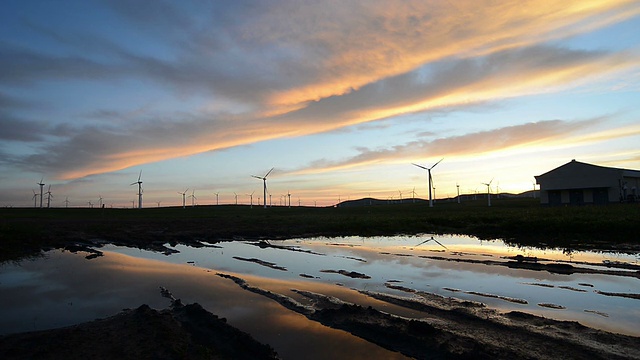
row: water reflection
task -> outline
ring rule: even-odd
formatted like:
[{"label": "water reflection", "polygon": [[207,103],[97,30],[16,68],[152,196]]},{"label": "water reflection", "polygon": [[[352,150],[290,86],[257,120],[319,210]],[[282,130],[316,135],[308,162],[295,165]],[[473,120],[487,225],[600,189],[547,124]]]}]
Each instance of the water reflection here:
[{"label": "water reflection", "polygon": [[[155,308],[165,308],[169,302],[159,295],[158,286],[164,286],[186,302],[197,302],[213,313],[229,319],[230,324],[250,333],[260,341],[271,344],[283,358],[295,358],[302,354],[307,358],[314,354],[319,358],[336,357],[389,357],[398,356],[344,332],[330,329],[289,311],[269,299],[243,290],[230,281],[215,276],[216,271],[238,275],[254,285],[304,301],[290,289],[308,290],[334,296],[346,301],[373,306],[384,311],[404,316],[420,318],[423,314],[369,298],[350,289],[377,291],[404,296],[412,296],[401,289],[411,289],[482,302],[499,309],[524,311],[557,319],[576,320],[590,326],[640,336],[640,300],[601,295],[597,291],[640,294],[640,283],[637,277],[578,273],[570,275],[490,265],[481,261],[509,261],[503,258],[518,255],[539,258],[541,263],[565,262],[601,264],[605,261],[638,264],[637,255],[587,252],[565,252],[559,250],[508,247],[499,241],[483,241],[463,236],[437,236],[437,241],[427,241],[431,235],[421,237],[407,236],[368,238],[355,237],[299,239],[271,242],[275,247],[264,246],[243,242],[222,243],[215,247],[195,248],[179,245],[173,248],[179,252],[168,256],[153,252],[110,245],[103,247],[106,256],[87,261],[83,255],[56,250],[49,252],[45,258],[0,266],[0,333],[7,333],[59,327],[115,314],[123,308],[133,308],[145,303]],[[258,259],[287,269],[282,271],[245,259]],[[349,271],[368,275],[368,279],[346,276]],[[506,300],[510,298],[525,300],[525,304]],[[594,264],[591,268],[608,269]],[[546,307],[550,304],[564,308]]]},{"label": "water reflection", "polygon": [[[383,358],[405,358],[344,332],[323,326],[285,309],[276,303],[259,295],[246,292],[233,283],[217,276],[211,270],[184,264],[173,264],[161,261],[137,258],[108,251],[100,259],[86,260],[83,255],[56,250],[48,253],[44,259],[23,262],[19,265],[5,264],[0,267],[0,334],[40,330],[65,326],[114,315],[124,308],[134,308],[144,303],[154,308],[164,308],[168,306],[168,300],[160,296],[159,287],[164,286],[186,302],[198,302],[205,308],[218,316],[227,318],[230,324],[249,333],[260,341],[272,345],[282,358],[300,358],[302,354],[308,359],[343,358],[345,354],[357,359],[372,356]],[[132,249],[121,249],[126,253]]]},{"label": "water reflection", "polygon": [[[448,249],[433,241],[422,243],[432,235],[423,237],[407,236],[369,238],[354,237],[299,239],[274,242],[279,248],[259,247],[249,243],[237,242],[217,244],[222,248],[198,249],[181,246],[174,248],[181,252],[170,256],[113,247],[113,250],[126,253],[138,252],[138,256],[145,256],[175,263],[193,262],[195,266],[294,282],[310,283],[311,288],[320,283],[338,285],[342,287],[391,293],[406,296],[402,291],[391,289],[384,284],[390,281],[397,282],[405,287],[470,300],[481,301],[493,307],[505,310],[519,310],[563,320],[577,320],[587,325],[629,334],[640,335],[636,323],[640,318],[637,299],[613,298],[597,294],[596,290],[618,293],[640,293],[640,284],[637,277],[627,277],[596,274],[563,274],[455,261],[432,260],[433,256],[449,259],[508,261],[505,257],[520,255],[539,258],[541,263],[570,262],[583,267],[606,270],[603,266],[590,266],[583,263],[601,264],[605,261],[638,264],[637,255],[602,252],[577,251],[568,254],[561,249],[518,248],[506,245],[500,241],[480,241],[474,238],[462,236],[439,236],[434,238]],[[279,271],[254,263],[236,260],[233,256],[258,259],[284,267],[288,271]],[[322,270],[345,270],[366,274],[370,279],[351,278],[337,273],[327,273]],[[527,304],[520,304],[502,300],[506,297],[526,300]],[[555,304],[566,308],[561,310],[544,307],[538,304]],[[501,297],[491,298],[480,296],[474,293],[494,294]],[[308,252],[283,250],[288,245]],[[531,283],[547,283],[549,287],[532,286]],[[567,288],[582,289],[587,291],[572,291]],[[461,290],[454,293],[448,289]]]}]

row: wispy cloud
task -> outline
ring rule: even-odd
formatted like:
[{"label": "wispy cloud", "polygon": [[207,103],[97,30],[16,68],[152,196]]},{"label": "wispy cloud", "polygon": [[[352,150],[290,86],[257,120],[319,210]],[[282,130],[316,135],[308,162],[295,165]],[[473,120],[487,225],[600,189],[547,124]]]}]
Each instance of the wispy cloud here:
[{"label": "wispy cloud", "polygon": [[[497,151],[507,151],[514,148],[532,146],[541,143],[549,144],[560,143],[568,137],[575,136],[581,132],[605,121],[607,121],[602,118],[577,121],[550,120],[505,127],[496,129],[443,138],[434,138],[434,136],[420,136],[420,139],[403,144],[383,149],[372,149],[361,147],[357,148],[358,154],[349,158],[338,161],[326,160],[317,160],[305,168],[296,170],[297,173],[317,173],[366,165],[376,163],[418,162],[427,154],[434,159],[442,157],[453,157],[458,158],[473,157]],[[619,132],[616,136],[624,136]]]},{"label": "wispy cloud", "polygon": [[[124,111],[109,107],[107,98],[83,119],[103,119],[96,124],[70,121],[50,129],[39,120],[27,120],[16,112],[17,99],[0,95],[0,122],[12,131],[3,132],[0,140],[35,142],[36,152],[6,160],[70,179],[122,169],[131,166],[282,137],[300,136],[341,129],[358,124],[368,124],[402,114],[448,110],[515,97],[562,89],[638,66],[637,55],[580,50],[548,45],[547,41],[590,31],[640,14],[640,5],[635,1],[564,1],[461,2],[421,1],[390,4],[386,1],[346,2],[252,1],[216,2],[206,5],[191,3],[179,6],[167,1],[110,1],[105,8],[122,23],[122,31],[134,33],[138,46],[108,33],[88,33],[81,36],[69,30],[52,31],[42,26],[29,27],[55,43],[64,44],[64,49],[54,54],[31,46],[0,42],[0,67],[12,70],[0,72],[0,86],[33,89],[44,83],[62,84],[67,80],[106,83],[128,78],[163,90],[177,98],[191,93],[206,99],[199,109],[171,112],[149,107]],[[528,132],[537,131],[540,140],[579,125],[562,122],[542,122],[517,126],[456,140],[487,150],[535,141]],[[472,150],[444,139],[403,145],[384,151],[363,150],[357,158],[327,166],[349,166],[396,156],[405,156],[424,149],[450,154],[463,154]],[[482,141],[487,134],[495,139],[489,144]]]}]

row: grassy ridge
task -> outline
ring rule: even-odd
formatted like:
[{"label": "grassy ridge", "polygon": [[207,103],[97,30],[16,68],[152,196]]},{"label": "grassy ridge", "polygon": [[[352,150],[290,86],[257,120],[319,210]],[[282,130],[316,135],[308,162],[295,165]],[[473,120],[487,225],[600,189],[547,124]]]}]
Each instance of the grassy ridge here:
[{"label": "grassy ridge", "polygon": [[516,244],[571,248],[588,247],[607,248],[616,247],[633,248],[640,245],[640,239],[637,235],[640,224],[640,206],[636,204],[614,204],[607,206],[563,207],[541,207],[535,199],[493,199],[491,208],[482,200],[458,203],[440,201],[431,209],[425,203],[331,208],[299,207],[278,207],[268,208],[226,205],[188,208],[106,209],[0,209],[0,260],[10,259],[45,248],[63,246],[71,241],[101,240],[143,247],[165,243],[191,243],[198,240],[213,242],[238,238],[289,238],[293,237],[358,235],[363,236],[432,233],[447,233],[472,235],[487,239],[501,238]]}]

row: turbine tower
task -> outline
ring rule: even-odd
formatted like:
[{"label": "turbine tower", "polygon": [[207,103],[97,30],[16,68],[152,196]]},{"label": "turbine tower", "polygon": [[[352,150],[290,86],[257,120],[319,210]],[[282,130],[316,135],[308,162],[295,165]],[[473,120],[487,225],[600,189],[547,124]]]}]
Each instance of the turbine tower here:
[{"label": "turbine tower", "polygon": [[188,187],[184,192],[180,193],[180,192],[177,193],[182,195],[182,200],[183,210],[185,207],[185,202],[186,192],[188,191]]},{"label": "turbine tower", "polygon": [[137,192],[138,198],[138,208],[141,209],[142,207],[142,193],[143,195],[141,176],[142,170],[140,170],[139,176],[137,181],[130,184],[132,186],[137,184],[138,186],[138,194]]},{"label": "turbine tower", "polygon": [[42,208],[43,206],[43,188],[45,184],[43,182],[43,178],[40,179],[42,180],[38,183],[37,183],[40,187],[40,206],[38,207]]},{"label": "turbine tower", "polygon": [[263,205],[266,210],[267,206],[266,203],[267,191],[267,187],[266,180],[268,175],[272,172],[274,168],[273,168],[267,172],[263,177],[252,175],[252,177],[263,180],[263,197],[264,203]]},{"label": "turbine tower", "polygon": [[428,174],[428,178],[429,198],[429,206],[433,208],[432,189],[433,183],[432,179],[431,170],[443,160],[443,158],[430,167],[426,167],[418,164],[412,163],[414,165],[420,168],[427,170]]},{"label": "turbine tower", "polygon": [[488,205],[490,208],[491,204],[490,189],[491,182],[492,184],[493,179],[488,183],[482,183],[482,184],[487,186],[487,193]]}]

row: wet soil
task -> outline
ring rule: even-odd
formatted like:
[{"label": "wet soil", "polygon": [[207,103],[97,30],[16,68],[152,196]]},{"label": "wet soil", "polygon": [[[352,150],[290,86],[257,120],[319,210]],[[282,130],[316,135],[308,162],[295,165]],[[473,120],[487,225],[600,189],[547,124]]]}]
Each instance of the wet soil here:
[{"label": "wet soil", "polygon": [[409,319],[389,314],[376,309],[345,302],[334,297],[307,291],[292,290],[310,300],[311,305],[304,305],[289,297],[250,285],[243,279],[227,274],[217,274],[233,281],[244,289],[273,299],[287,308],[330,327],[344,330],[387,349],[418,359],[559,359],[640,359],[640,339],[590,328],[573,321],[560,321],[516,311],[501,313],[478,302],[466,301],[402,287],[403,291],[414,295],[410,297],[401,297],[377,292],[359,291],[363,294],[385,302],[423,312],[425,317],[418,319]]},{"label": "wet soil", "polygon": [[249,335],[227,324],[225,318],[219,318],[203,309],[198,303],[183,305],[178,302],[169,309],[158,311],[144,305],[132,310],[125,310],[114,316],[60,329],[17,334],[0,337],[0,358],[5,359],[278,359],[277,354],[270,346],[257,342]]}]

